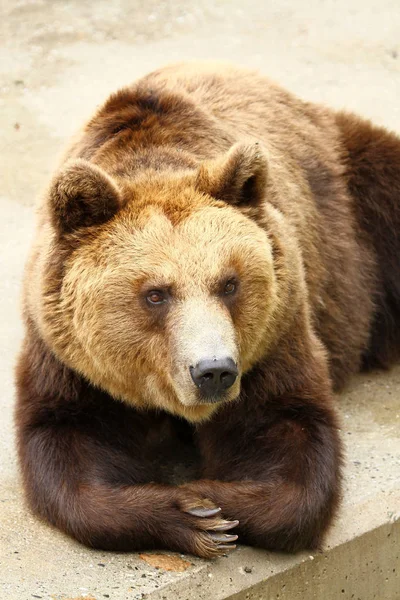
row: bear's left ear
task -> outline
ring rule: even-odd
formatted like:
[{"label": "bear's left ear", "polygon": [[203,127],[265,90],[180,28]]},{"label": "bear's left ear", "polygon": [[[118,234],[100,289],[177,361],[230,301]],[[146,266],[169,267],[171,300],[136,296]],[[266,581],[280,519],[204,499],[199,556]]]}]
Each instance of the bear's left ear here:
[{"label": "bear's left ear", "polygon": [[81,159],[68,162],[59,173],[57,173],[50,186],[48,194],[48,200],[51,217],[53,224],[60,233],[70,233],[79,229],[104,223],[112,218],[122,205],[120,192],[112,178],[98,166]]},{"label": "bear's left ear", "polygon": [[264,150],[259,143],[250,144],[237,143],[222,157],[202,163],[199,168],[196,175],[196,188],[218,199],[239,207],[256,207],[264,197],[267,180],[268,168],[268,160]]}]

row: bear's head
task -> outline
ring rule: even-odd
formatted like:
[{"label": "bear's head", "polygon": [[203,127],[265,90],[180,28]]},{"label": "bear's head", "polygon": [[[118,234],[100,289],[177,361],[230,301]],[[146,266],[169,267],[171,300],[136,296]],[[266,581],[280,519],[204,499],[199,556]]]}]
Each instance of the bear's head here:
[{"label": "bear's head", "polygon": [[112,395],[140,408],[160,408],[194,421],[206,418],[223,402],[232,401],[239,396],[241,376],[262,357],[271,339],[277,303],[277,279],[270,236],[259,222],[263,219],[269,162],[260,146],[237,144],[222,156],[183,171],[143,169],[135,177],[111,176],[100,166],[81,160],[69,161],[52,181],[47,198],[45,231],[49,241],[40,261],[41,284],[35,287],[38,323],[43,336],[58,357],[69,366]]}]

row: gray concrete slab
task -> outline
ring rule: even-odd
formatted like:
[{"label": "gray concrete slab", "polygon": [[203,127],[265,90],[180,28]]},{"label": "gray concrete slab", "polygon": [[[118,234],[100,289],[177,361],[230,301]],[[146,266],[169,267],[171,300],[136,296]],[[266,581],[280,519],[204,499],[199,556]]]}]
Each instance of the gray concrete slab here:
[{"label": "gray concrete slab", "polygon": [[32,518],[23,505],[15,461],[12,418],[13,394],[13,365],[22,334],[19,312],[19,295],[22,267],[33,232],[34,200],[41,192],[67,138],[113,89],[166,62],[195,58],[226,59],[257,68],[306,98],[354,110],[400,132],[400,5],[398,0],[314,0],[246,1],[194,2],[149,0],[145,3],[127,0],[97,1],[3,0],[0,9],[0,210],[0,597],[8,600],[101,598],[122,599],[219,599],[226,598],[333,599],[390,600],[400,598],[398,549],[400,528],[400,369],[356,378],[347,392],[338,399],[347,451],[346,490],[341,514],[329,537],[324,554],[287,556],[241,547],[229,557],[210,563],[185,556],[190,565],[183,573],[154,568],[135,554],[118,554],[89,551]]}]

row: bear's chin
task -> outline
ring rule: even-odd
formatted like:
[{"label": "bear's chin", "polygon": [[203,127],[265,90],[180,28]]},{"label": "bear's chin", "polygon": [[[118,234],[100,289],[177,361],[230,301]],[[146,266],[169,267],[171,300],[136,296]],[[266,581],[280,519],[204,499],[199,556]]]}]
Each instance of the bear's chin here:
[{"label": "bear's chin", "polygon": [[192,406],[187,406],[181,405],[176,413],[188,421],[193,423],[205,421],[209,419],[218,409],[222,405],[226,403],[224,402],[220,403],[212,404],[200,404]]}]

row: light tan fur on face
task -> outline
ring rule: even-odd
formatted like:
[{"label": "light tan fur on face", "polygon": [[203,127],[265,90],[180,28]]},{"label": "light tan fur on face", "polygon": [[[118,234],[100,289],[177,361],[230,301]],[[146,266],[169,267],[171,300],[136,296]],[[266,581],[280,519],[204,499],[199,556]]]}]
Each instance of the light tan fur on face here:
[{"label": "light tan fur on face", "polygon": [[[192,420],[203,419],[215,410],[216,406],[200,404],[196,388],[190,376],[189,368],[204,358],[231,356],[242,374],[264,350],[276,305],[276,286],[270,242],[265,232],[236,209],[194,190],[183,178],[174,185],[162,178],[155,177],[153,183],[141,183],[129,191],[134,197],[153,199],[146,207],[128,204],[113,221],[101,227],[89,242],[82,242],[67,262],[63,282],[58,296],[51,299],[53,309],[49,310],[49,297],[42,307],[44,333],[62,360],[113,395],[140,407],[163,408]],[[171,288],[171,302],[165,316],[158,320],[155,316],[157,309],[147,307],[143,297],[143,289]],[[218,293],[221,283],[233,275],[238,278],[241,287],[230,310]],[[240,387],[240,376],[226,395],[226,401],[238,397]],[[183,209],[189,201],[191,208],[187,215]]]}]

